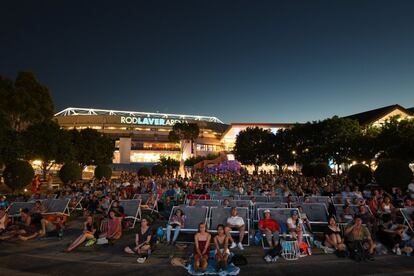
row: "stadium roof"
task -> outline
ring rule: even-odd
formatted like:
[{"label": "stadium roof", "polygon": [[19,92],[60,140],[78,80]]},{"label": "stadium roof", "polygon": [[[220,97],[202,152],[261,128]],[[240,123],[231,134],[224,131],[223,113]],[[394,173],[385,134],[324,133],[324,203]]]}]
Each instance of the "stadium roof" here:
[{"label": "stadium roof", "polygon": [[199,121],[204,121],[224,124],[221,120],[216,117],[192,115],[173,114],[142,112],[129,111],[109,110],[89,108],[81,108],[69,107],[55,114],[54,116],[70,116],[93,115],[101,115],[122,116],[126,116],[137,117],[141,116],[152,117],[164,118],[179,119],[186,120],[184,119]]},{"label": "stadium roof", "polygon": [[365,112],[359,113],[352,115],[346,116],[345,118],[353,119],[357,120],[360,124],[361,125],[368,125],[382,118],[391,112],[397,109],[409,115],[413,114],[413,108],[409,109],[407,109],[397,104],[393,105],[387,106],[381,108],[370,110]]}]

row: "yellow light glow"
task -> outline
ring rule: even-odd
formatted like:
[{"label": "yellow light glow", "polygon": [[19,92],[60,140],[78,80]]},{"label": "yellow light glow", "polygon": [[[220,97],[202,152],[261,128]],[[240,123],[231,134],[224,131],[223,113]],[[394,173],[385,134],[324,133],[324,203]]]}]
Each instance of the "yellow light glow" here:
[{"label": "yellow light glow", "polygon": [[40,160],[34,160],[32,161],[33,165],[39,166],[42,165],[42,161]]}]

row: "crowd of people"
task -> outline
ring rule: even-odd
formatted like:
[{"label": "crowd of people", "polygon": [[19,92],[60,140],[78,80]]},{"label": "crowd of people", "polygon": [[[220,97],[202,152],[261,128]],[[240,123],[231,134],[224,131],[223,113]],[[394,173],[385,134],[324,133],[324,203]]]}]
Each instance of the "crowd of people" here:
[{"label": "crowd of people", "polygon": [[[334,175],[321,178],[309,178],[293,173],[265,173],[252,175],[245,173],[222,173],[216,174],[196,173],[190,178],[168,176],[158,177],[140,177],[134,173],[122,172],[119,177],[109,180],[94,180],[66,185],[56,192],[58,198],[67,197],[72,198],[68,206],[74,210],[81,203],[84,222],[82,232],[67,248],[67,252],[73,251],[82,244],[88,245],[112,243],[122,238],[123,230],[131,228],[131,221],[125,218],[124,210],[119,201],[133,198],[137,194],[150,194],[140,206],[152,210],[148,217],[142,218],[137,229],[134,243],[124,248],[125,253],[139,255],[137,262],[145,262],[157,242],[163,242],[168,246],[176,244],[186,224],[186,215],[181,208],[172,208],[182,204],[193,206],[201,199],[209,199],[213,193],[228,196],[222,202],[223,207],[230,206],[232,197],[241,195],[249,197],[253,207],[255,203],[255,197],[262,196],[274,197],[279,196],[285,197],[289,208],[295,202],[295,198],[302,197],[305,205],[312,197],[321,196],[335,197],[336,203],[332,199],[326,206],[329,218],[326,225],[315,231],[302,208],[291,210],[290,216],[285,222],[273,218],[270,210],[264,210],[263,217],[250,227],[251,233],[247,233],[247,222],[237,212],[237,208],[233,208],[225,224],[219,224],[213,237],[205,222],[201,220],[193,240],[194,246],[194,269],[203,271],[207,269],[212,244],[214,248],[214,258],[217,269],[226,269],[233,250],[244,250],[243,240],[254,237],[263,238],[269,248],[265,253],[265,261],[275,262],[282,249],[281,242],[282,235],[287,233],[290,239],[298,243],[302,257],[311,254],[310,248],[316,245],[326,253],[335,253],[342,258],[360,251],[366,252],[366,260],[373,260],[379,244],[397,255],[410,255],[414,248],[413,217],[402,217],[400,209],[414,207],[414,189],[401,190],[395,187],[390,194],[371,183],[365,187],[351,181],[344,175]],[[64,216],[58,215],[44,217],[45,208],[39,199],[31,210],[21,209],[19,219],[12,220],[7,213],[9,203],[4,195],[0,199],[0,241],[14,239],[27,240],[48,235],[61,235],[67,221]],[[163,226],[164,234],[160,235],[153,227],[154,224]],[[336,208],[340,204],[343,212],[337,214]],[[312,239],[305,239],[305,233],[313,235]],[[26,201],[21,196],[14,201]]]}]

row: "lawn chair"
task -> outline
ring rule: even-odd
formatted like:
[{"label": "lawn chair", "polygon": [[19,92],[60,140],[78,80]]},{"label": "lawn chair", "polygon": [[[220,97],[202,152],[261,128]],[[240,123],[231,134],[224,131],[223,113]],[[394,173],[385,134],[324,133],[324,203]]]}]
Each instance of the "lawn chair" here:
[{"label": "lawn chair", "polygon": [[413,225],[412,227],[412,222],[411,218],[414,212],[414,207],[406,207],[408,208],[404,208],[400,209],[400,211],[404,219],[404,224],[407,224],[409,228],[410,228],[412,232],[414,232]]},{"label": "lawn chair", "polygon": [[172,210],[169,218],[169,222],[177,209],[181,209],[183,212],[185,216],[185,221],[184,228],[181,229],[180,232],[187,233],[195,233],[198,231],[198,227],[200,223],[207,223],[208,218],[209,208],[204,206],[189,206],[181,205],[179,206],[174,206]]},{"label": "lawn chair", "polygon": [[[196,205],[194,206],[198,206],[203,207],[201,206],[208,207],[216,207],[220,206],[221,203],[220,200],[196,200]],[[188,201],[186,205],[190,204],[189,203],[189,201]]]},{"label": "lawn chair", "polygon": [[299,204],[301,203],[296,203],[291,207],[298,208],[300,205],[303,209],[303,210],[307,216],[310,224],[328,224],[328,212],[325,204],[323,203],[305,203]]},{"label": "lawn chair", "polygon": [[27,208],[27,209],[31,210],[35,204],[35,202],[13,202],[11,204],[6,211],[7,211],[9,217],[14,218],[19,217],[20,215],[20,210],[23,209]]},{"label": "lawn chair", "polygon": [[41,203],[44,204],[45,208],[46,208],[46,212],[41,215],[60,214],[64,214],[69,216],[70,215],[69,204],[70,200],[68,199],[53,199],[51,200],[45,200],[45,201]]},{"label": "lawn chair", "polygon": [[[222,208],[224,207],[211,207],[210,210],[210,222],[209,231],[213,233],[217,233],[217,226],[220,224],[227,225],[227,220],[231,215],[231,209],[233,208],[228,207]],[[250,229],[250,225],[249,208],[247,207],[236,207],[239,216],[243,218],[246,227],[245,228],[245,237],[247,238],[247,242],[245,245],[249,246],[250,244],[249,233]],[[230,233],[234,235],[239,233],[237,232],[239,231],[230,231]]]},{"label": "lawn chair", "polygon": [[119,200],[119,206],[123,206],[125,216],[124,219],[132,219],[133,223],[131,227],[130,226],[131,229],[135,227],[136,222],[141,220],[142,215],[140,205],[141,207],[141,200],[139,199],[131,199],[129,200]]},{"label": "lawn chair", "polygon": [[[152,215],[153,211],[158,212],[158,195],[156,194],[135,194],[133,198],[134,199],[140,199],[141,201],[141,209],[148,210],[150,210]],[[153,206],[148,206],[147,203],[150,197],[154,197],[154,203],[151,205]]]}]

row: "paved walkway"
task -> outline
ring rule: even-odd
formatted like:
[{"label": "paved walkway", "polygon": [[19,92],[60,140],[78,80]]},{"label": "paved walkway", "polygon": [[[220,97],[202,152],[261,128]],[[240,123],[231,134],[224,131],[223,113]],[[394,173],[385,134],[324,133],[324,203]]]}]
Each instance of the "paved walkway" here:
[{"label": "paved walkway", "polygon": [[[0,242],[0,275],[21,275],[25,276],[40,275],[178,275],[186,275],[186,271],[179,267],[174,267],[169,264],[169,256],[187,257],[192,251],[191,246],[184,250],[180,250],[170,247],[159,245],[157,249],[145,264],[136,264],[136,257],[125,254],[122,249],[126,245],[133,242],[134,235],[132,231],[126,233],[122,239],[113,245],[97,246],[89,248],[82,246],[70,254],[63,251],[70,241],[80,233],[80,220],[70,222],[72,230],[68,230],[63,240],[52,239],[46,240],[36,240],[25,242],[18,241]],[[263,252],[260,247],[249,247],[243,252],[247,257],[249,265],[241,267],[241,275],[321,275],[414,275],[414,257],[400,257],[392,255],[380,256],[373,262],[357,263],[348,259],[339,259],[332,255],[315,254],[298,260],[289,262],[282,259],[275,264],[266,264],[262,258]]]}]

